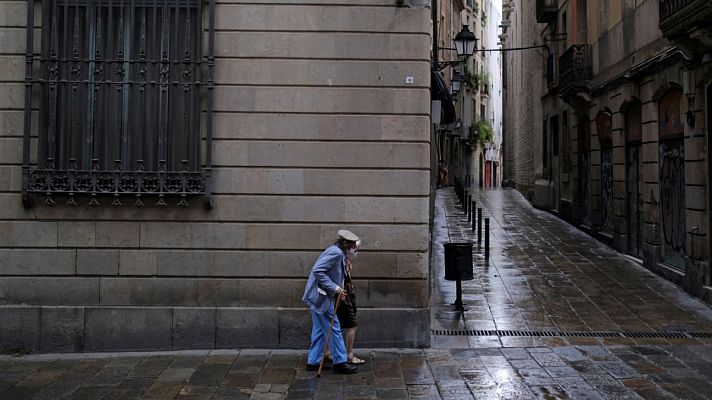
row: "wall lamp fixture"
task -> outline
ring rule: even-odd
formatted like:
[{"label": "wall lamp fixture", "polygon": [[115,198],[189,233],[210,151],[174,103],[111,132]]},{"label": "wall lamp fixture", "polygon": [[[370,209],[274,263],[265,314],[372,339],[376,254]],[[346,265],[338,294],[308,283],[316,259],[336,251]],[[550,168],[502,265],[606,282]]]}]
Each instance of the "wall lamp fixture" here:
[{"label": "wall lamp fixture", "polygon": [[457,34],[453,40],[456,48],[444,48],[438,47],[437,50],[455,50],[459,59],[455,60],[445,61],[433,63],[432,69],[436,71],[440,71],[446,67],[459,64],[464,62],[464,60],[472,56],[475,50],[477,41],[475,34],[470,31],[467,25],[463,25],[462,30]]},{"label": "wall lamp fixture", "polygon": [[690,128],[690,138],[693,134],[693,130],[695,126],[695,115],[694,111],[695,99],[695,88],[694,79],[691,79],[689,71],[683,71],[682,77],[683,83],[683,93],[688,101],[688,105],[686,114],[686,118],[688,125]]},{"label": "wall lamp fixture", "polygon": [[421,9],[424,8],[428,6],[430,2],[430,0],[396,0],[396,6],[399,7],[408,7],[417,9]]},{"label": "wall lamp fixture", "polygon": [[464,80],[464,78],[460,72],[456,70],[454,72],[453,70],[451,81],[450,79],[451,85],[451,93],[454,97],[458,94],[461,89],[461,85]]}]

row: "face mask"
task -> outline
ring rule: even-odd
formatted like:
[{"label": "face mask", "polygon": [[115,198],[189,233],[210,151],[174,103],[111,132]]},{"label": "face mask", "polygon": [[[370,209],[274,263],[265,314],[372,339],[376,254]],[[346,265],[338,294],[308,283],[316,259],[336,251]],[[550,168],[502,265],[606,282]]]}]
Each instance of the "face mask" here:
[{"label": "face mask", "polygon": [[349,249],[349,252],[348,257],[351,258],[356,258],[358,254],[358,249],[356,248],[351,248],[353,249]]}]

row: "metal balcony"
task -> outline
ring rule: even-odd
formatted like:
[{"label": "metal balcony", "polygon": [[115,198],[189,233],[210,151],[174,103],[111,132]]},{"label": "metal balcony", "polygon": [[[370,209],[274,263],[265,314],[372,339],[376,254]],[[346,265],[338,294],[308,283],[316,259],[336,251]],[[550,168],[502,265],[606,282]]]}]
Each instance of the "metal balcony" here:
[{"label": "metal balcony", "polygon": [[536,0],[536,14],[537,22],[542,23],[549,23],[555,20],[557,15],[558,9],[558,0]]},{"label": "metal balcony", "polygon": [[665,37],[670,38],[680,37],[684,38],[692,35],[689,33],[697,29],[708,31],[712,24],[712,1],[708,0],[659,0],[659,26]]},{"label": "metal balcony", "polygon": [[559,91],[563,94],[589,89],[592,76],[592,68],[591,45],[587,44],[575,44],[568,49],[559,57]]}]

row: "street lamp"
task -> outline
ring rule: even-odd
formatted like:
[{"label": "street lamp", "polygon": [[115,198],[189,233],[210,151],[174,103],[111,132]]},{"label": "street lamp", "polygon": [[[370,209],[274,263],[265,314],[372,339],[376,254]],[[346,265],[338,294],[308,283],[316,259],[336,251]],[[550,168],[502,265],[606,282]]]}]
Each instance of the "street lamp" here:
[{"label": "street lamp", "polygon": [[473,55],[477,40],[474,33],[469,30],[468,26],[463,24],[462,30],[457,34],[453,40],[455,44],[456,48],[457,55],[460,57],[469,57]]},{"label": "street lamp", "polygon": [[462,75],[459,71],[455,70],[454,70],[452,74],[451,83],[451,91],[453,96],[456,96],[459,92],[461,88],[461,85],[464,80]]},{"label": "street lamp", "polygon": [[453,40],[456,48],[444,48],[438,47],[437,50],[455,50],[457,54],[458,58],[457,60],[445,61],[434,63],[433,68],[434,70],[439,71],[449,66],[456,65],[462,63],[464,58],[466,59],[473,55],[476,45],[477,39],[474,33],[469,30],[468,26],[463,24],[462,30],[457,34]]}]

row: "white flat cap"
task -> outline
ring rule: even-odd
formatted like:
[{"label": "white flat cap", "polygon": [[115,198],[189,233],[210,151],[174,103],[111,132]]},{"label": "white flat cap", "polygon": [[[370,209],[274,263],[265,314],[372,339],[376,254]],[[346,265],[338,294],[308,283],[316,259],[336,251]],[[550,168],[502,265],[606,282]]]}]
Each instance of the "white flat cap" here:
[{"label": "white flat cap", "polygon": [[360,240],[360,238],[352,232],[348,230],[338,230],[337,235],[338,239],[343,239],[349,241],[356,242]]}]

